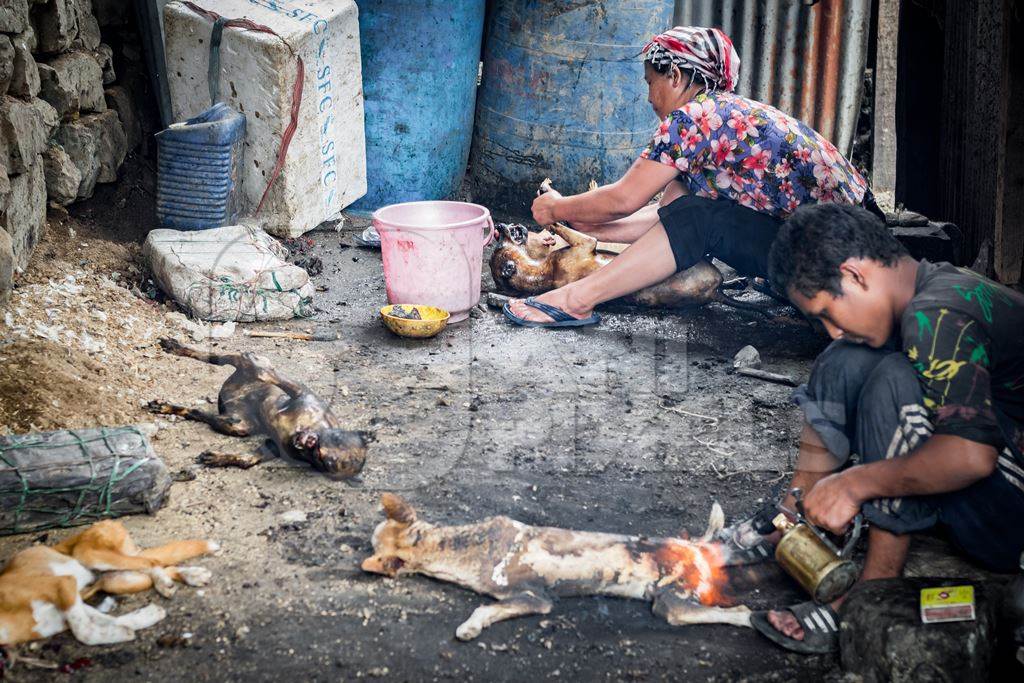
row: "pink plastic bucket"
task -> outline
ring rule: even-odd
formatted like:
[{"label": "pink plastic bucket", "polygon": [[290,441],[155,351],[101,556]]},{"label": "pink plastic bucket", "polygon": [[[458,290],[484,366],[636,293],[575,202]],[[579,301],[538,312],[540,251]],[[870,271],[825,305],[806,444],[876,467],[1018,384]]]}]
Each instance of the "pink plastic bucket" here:
[{"label": "pink plastic bucket", "polygon": [[450,201],[419,201],[386,206],[373,212],[373,224],[380,236],[388,303],[424,304],[447,309],[451,315],[449,323],[466,320],[470,309],[479,302],[480,296],[483,249],[496,235],[489,209],[476,204]]}]

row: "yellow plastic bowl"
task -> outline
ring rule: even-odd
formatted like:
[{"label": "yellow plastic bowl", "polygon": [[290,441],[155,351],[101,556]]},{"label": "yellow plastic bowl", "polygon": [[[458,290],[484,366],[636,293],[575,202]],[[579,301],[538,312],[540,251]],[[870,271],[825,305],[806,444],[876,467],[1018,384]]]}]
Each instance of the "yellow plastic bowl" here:
[{"label": "yellow plastic bowl", "polygon": [[404,307],[417,310],[421,316],[421,320],[416,320],[397,317],[391,314],[395,305],[388,305],[380,308],[380,315],[386,327],[394,333],[400,336],[410,338],[427,338],[435,336],[446,326],[450,317],[449,312],[443,309],[431,306],[411,304],[397,304]]}]

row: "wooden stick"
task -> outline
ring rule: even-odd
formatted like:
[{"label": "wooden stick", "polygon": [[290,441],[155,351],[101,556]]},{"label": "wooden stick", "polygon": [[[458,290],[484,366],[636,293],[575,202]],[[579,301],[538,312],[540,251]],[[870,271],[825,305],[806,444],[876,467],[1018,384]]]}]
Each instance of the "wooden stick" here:
[{"label": "wooden stick", "polygon": [[218,452],[209,450],[201,453],[197,458],[197,462],[206,467],[216,467],[220,468],[231,467],[243,469],[248,469],[259,464],[264,460],[260,455],[244,455]]},{"label": "wooden stick", "polygon": [[741,367],[736,369],[736,373],[742,375],[791,386],[797,386],[797,382],[791,377],[754,368]]}]

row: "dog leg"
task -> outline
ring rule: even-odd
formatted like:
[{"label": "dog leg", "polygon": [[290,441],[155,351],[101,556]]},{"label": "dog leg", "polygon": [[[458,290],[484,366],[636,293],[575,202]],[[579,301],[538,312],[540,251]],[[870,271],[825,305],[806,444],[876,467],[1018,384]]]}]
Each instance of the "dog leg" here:
[{"label": "dog leg", "polygon": [[126,625],[119,624],[114,618],[103,614],[79,600],[64,612],[65,620],[76,639],[86,645],[99,645],[126,642],[134,639],[134,630]]},{"label": "dog leg", "polygon": [[562,223],[553,223],[545,228],[563,239],[573,248],[583,247],[587,251],[596,251],[598,242],[596,238],[577,231]]},{"label": "dog leg", "polygon": [[168,567],[204,555],[217,552],[221,549],[218,542],[204,540],[185,540],[168,543],[164,545],[141,550],[138,556],[155,560],[161,565]]},{"label": "dog leg", "polygon": [[231,436],[243,437],[251,435],[252,427],[245,421],[236,417],[224,416],[196,409],[189,408],[165,402],[153,400],[149,402],[145,408],[150,412],[161,415],[175,415],[188,420],[206,423],[219,433]]},{"label": "dog leg", "polygon": [[[89,600],[96,594],[101,592],[112,595],[132,594],[144,591],[154,587],[154,580],[150,574],[139,571],[118,571],[105,574],[94,584],[82,592],[82,600]],[[172,566],[164,568],[164,572],[171,579],[193,587],[199,587],[207,585],[212,577],[212,573],[206,568],[195,566],[189,566],[179,567]]]},{"label": "dog leg", "polygon": [[134,631],[151,627],[166,617],[166,611],[157,604],[151,604],[139,609],[122,615],[111,617],[118,625],[127,627]]},{"label": "dog leg", "polygon": [[493,604],[479,606],[466,621],[457,628],[456,637],[461,640],[466,641],[474,639],[486,628],[495,623],[521,616],[536,614],[548,614],[552,607],[552,602],[546,597],[527,591],[505,599]]},{"label": "dog leg", "polygon": [[744,606],[728,607],[705,606],[698,602],[688,594],[673,590],[666,590],[656,596],[653,605],[653,612],[657,615],[663,617],[669,624],[676,625],[705,624],[724,624],[750,627],[750,609]]}]

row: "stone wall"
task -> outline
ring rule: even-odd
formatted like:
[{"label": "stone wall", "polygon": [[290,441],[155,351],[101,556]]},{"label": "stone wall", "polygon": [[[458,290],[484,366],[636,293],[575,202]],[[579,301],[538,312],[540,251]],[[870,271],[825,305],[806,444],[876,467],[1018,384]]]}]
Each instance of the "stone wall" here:
[{"label": "stone wall", "polygon": [[63,206],[91,196],[97,183],[113,183],[129,149],[139,144],[140,135],[131,97],[115,84],[114,51],[102,40],[101,25],[116,27],[125,24],[131,3],[120,0],[0,0],[0,302],[6,298],[15,271],[24,268],[45,227],[47,201]]}]

